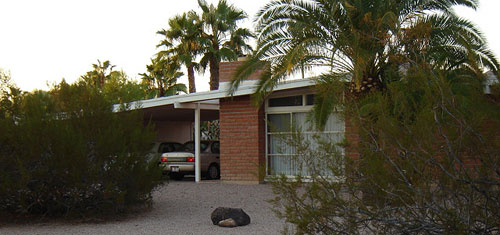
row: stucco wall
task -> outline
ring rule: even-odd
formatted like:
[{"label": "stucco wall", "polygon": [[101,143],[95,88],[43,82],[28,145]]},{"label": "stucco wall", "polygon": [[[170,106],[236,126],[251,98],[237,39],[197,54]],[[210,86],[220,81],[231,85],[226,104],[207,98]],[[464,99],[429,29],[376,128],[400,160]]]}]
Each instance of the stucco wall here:
[{"label": "stucco wall", "polygon": [[162,142],[176,142],[183,143],[188,141],[193,140],[193,126],[192,122],[188,121],[158,121],[154,123],[158,133],[157,137],[157,141]]}]

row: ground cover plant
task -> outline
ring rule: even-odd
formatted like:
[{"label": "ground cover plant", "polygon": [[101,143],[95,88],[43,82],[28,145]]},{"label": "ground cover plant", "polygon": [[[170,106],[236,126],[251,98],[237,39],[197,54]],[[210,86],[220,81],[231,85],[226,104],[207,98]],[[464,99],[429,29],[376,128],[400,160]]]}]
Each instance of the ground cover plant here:
[{"label": "ground cover plant", "polygon": [[63,81],[49,91],[21,92],[10,84],[6,85],[1,94],[0,111],[0,174],[0,213],[14,217],[31,215],[57,217],[65,216],[88,217],[125,213],[130,206],[151,202],[151,191],[160,184],[161,173],[157,166],[158,160],[147,154],[154,136],[151,126],[144,126],[141,113],[135,112],[112,113],[112,104],[98,89],[79,83],[70,85]]}]

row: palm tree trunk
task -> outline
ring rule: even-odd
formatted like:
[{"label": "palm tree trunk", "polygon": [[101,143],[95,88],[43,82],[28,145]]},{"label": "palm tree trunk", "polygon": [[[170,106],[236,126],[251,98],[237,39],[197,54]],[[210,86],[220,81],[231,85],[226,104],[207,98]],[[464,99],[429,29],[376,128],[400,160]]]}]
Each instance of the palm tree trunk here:
[{"label": "palm tree trunk", "polygon": [[358,97],[368,93],[373,90],[379,90],[383,88],[382,82],[380,80],[378,75],[366,75],[364,72],[363,75],[358,83],[355,81],[351,81],[350,88],[350,93]]},{"label": "palm tree trunk", "polygon": [[187,68],[188,76],[189,89],[189,93],[195,93],[196,91],[195,81],[194,72],[194,64],[191,62],[188,66]]},{"label": "palm tree trunk", "polygon": [[210,60],[210,90],[218,90],[219,86],[219,62],[215,60]]},{"label": "palm tree trunk", "polygon": [[159,93],[158,97],[163,97],[165,92],[164,93],[164,88],[162,83],[158,78],[157,80],[157,85]]}]

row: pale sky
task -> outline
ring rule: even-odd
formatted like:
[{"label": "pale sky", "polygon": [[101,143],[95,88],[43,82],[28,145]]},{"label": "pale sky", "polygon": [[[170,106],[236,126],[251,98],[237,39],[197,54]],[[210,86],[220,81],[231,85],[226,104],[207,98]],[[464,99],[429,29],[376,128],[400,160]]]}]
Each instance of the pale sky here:
[{"label": "pale sky", "polygon": [[[138,73],[145,73],[146,66],[157,51],[156,46],[162,38],[156,35],[156,31],[167,27],[168,19],[176,15],[193,9],[200,11],[196,0],[55,0],[0,0],[0,68],[10,72],[12,79],[22,90],[47,89],[47,83],[59,82],[64,77],[69,83],[77,80],[79,76],[92,69],[92,64],[97,63],[97,59],[103,61],[108,60],[116,66],[115,70],[123,70],[130,77],[139,79]],[[499,21],[500,0],[481,0],[478,11],[457,9],[458,14],[475,22],[485,35],[490,46],[496,55],[500,55],[500,38]],[[237,7],[243,9],[253,19],[257,11],[270,0],[227,0]],[[208,77],[197,76],[197,91],[208,90]],[[252,21],[248,20],[242,26],[252,28]],[[207,0],[207,2],[216,4],[218,0]],[[187,79],[183,78],[179,81],[187,84]]]}]

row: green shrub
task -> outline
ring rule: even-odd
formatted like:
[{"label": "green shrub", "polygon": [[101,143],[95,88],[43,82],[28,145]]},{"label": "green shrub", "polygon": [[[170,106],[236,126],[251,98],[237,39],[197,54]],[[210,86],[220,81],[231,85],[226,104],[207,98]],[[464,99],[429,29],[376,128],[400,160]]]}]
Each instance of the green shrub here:
[{"label": "green shrub", "polygon": [[63,82],[48,92],[40,91],[29,93],[4,94],[1,98],[0,133],[0,212],[17,215],[84,216],[123,213],[131,205],[150,202],[152,190],[160,184],[161,171],[157,166],[158,159],[150,159],[147,154],[154,137],[153,127],[144,125],[142,115],[138,112],[128,112],[112,113],[112,105],[98,91],[83,85],[69,85]]},{"label": "green shrub", "polygon": [[[320,149],[311,149],[308,143],[301,141],[291,142],[298,149],[297,154],[315,161],[305,161],[305,166],[313,170],[307,183],[301,175],[293,180],[282,176],[273,184],[276,197],[272,202],[278,214],[294,225],[297,234],[497,234],[500,230],[500,170],[500,141],[498,133],[500,126],[500,108],[483,94],[480,77],[469,76],[465,73],[431,70],[416,67],[409,70],[404,80],[393,82],[383,91],[375,91],[363,97],[345,102],[342,110],[347,118],[354,122],[359,136],[359,143],[346,143],[346,147],[356,144],[361,156],[354,159],[346,158],[343,165],[334,160],[341,158],[338,147],[322,144]],[[329,180],[322,171],[314,171],[316,164],[322,164],[335,176],[343,169],[345,178],[338,181]]]}]

